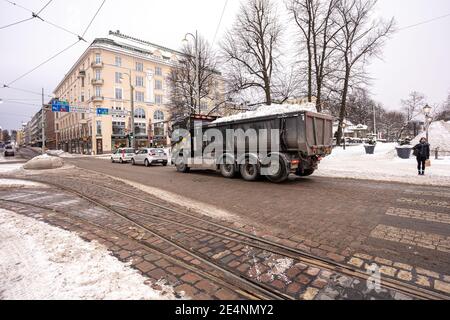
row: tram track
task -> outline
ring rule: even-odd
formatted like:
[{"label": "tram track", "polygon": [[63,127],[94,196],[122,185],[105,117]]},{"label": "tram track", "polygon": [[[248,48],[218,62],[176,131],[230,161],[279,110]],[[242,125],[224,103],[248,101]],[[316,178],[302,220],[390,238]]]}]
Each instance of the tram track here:
[{"label": "tram track", "polygon": [[[36,181],[46,183],[53,186],[76,195],[86,200],[127,219],[129,222],[154,234],[162,239],[171,243],[187,254],[195,254],[188,248],[161,234],[151,230],[138,221],[145,218],[158,219],[168,224],[191,228],[197,231],[206,233],[230,241],[235,241],[245,245],[250,246],[299,261],[306,264],[348,276],[357,278],[364,281],[368,280],[370,276],[363,272],[346,265],[293,248],[285,246],[273,241],[266,239],[196,216],[191,213],[185,212],[165,206],[158,201],[151,201],[134,195],[122,188],[109,185],[104,185],[97,181],[93,184],[92,179],[72,175],[71,179],[88,182],[93,186],[121,195],[125,199],[132,199],[158,208],[174,214],[183,216],[208,226],[222,229],[237,236],[225,235],[194,224],[183,223],[135,209],[108,204],[62,184],[40,179],[31,179]],[[413,286],[396,280],[383,278],[382,282],[382,286],[411,296],[418,299],[430,299],[435,300],[448,299],[448,297],[438,293]],[[223,268],[203,255],[197,254],[200,260],[213,267]],[[286,299],[291,298],[283,293],[275,291],[275,296]],[[120,210],[126,211],[130,214],[136,215],[139,219],[132,219]],[[259,286],[263,285],[253,280],[245,279],[253,285]],[[274,290],[264,285],[262,287],[270,292]],[[224,271],[231,273],[236,277],[230,270],[224,268]],[[245,239],[239,239],[236,237],[242,237]]]}]

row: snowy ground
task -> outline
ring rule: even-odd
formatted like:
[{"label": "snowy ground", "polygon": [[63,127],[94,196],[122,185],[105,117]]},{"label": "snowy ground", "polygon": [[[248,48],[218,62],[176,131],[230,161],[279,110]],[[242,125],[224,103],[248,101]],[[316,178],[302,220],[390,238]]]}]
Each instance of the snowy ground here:
[{"label": "snowy ground", "polygon": [[388,181],[392,181],[416,184],[444,186],[450,186],[450,158],[446,158],[441,160],[435,160],[432,155],[431,160],[432,166],[426,170],[426,176],[418,176],[416,159],[412,156],[409,160],[404,160],[397,157],[395,148],[397,144],[393,143],[384,144],[378,143],[375,149],[375,155],[366,155],[365,150],[363,145],[353,146],[348,147],[345,151],[340,147],[335,148],[331,156],[325,158],[319,165],[319,170],[314,173],[315,176],[334,177]]},{"label": "snowy ground", "polygon": [[120,300],[131,299],[174,299],[173,289],[163,285],[164,295],[150,288],[145,278],[125,264],[110,255],[106,248],[95,242],[86,242],[75,234],[49,225],[43,222],[8,211],[0,209],[0,300],[9,300],[24,299],[28,300],[43,299],[49,300],[58,299],[68,300],[75,299],[116,299]]},{"label": "snowy ground", "polygon": [[23,164],[17,163],[11,163],[3,162],[1,163],[0,164],[0,174],[12,173],[13,172],[21,169]]}]

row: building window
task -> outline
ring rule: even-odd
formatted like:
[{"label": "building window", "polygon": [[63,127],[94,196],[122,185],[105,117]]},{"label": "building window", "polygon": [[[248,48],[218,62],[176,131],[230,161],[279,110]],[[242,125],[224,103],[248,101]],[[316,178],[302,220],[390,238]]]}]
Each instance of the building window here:
[{"label": "building window", "polygon": [[83,94],[82,92],[80,99],[81,102],[84,102],[85,100],[84,92]]},{"label": "building window", "polygon": [[136,71],[141,72],[143,72],[143,63],[137,62],[136,63]]},{"label": "building window", "polygon": [[101,121],[96,121],[96,132],[97,136],[101,136],[102,134],[102,127],[101,123],[102,125]]},{"label": "building window", "polygon": [[95,88],[95,93],[96,97],[101,97],[101,87],[97,86]]},{"label": "building window", "polygon": [[155,67],[155,75],[158,76],[162,76],[162,71],[161,67],[157,67],[159,66]]},{"label": "building window", "polygon": [[207,110],[208,108],[208,104],[207,102],[203,102],[203,100],[200,104],[200,110]]},{"label": "building window", "polygon": [[146,115],[144,110],[141,108],[139,108],[135,110],[134,117],[140,119],[146,119]]},{"label": "building window", "polygon": [[136,136],[146,136],[146,124],[144,123],[135,123],[135,132]]},{"label": "building window", "polygon": [[158,90],[162,90],[162,81],[160,80],[155,80],[155,89]]},{"label": "building window", "polygon": [[121,88],[115,88],[115,99],[120,100],[122,100],[123,99],[122,90]]},{"label": "building window", "polygon": [[162,111],[158,110],[154,112],[154,118],[155,122],[159,122],[164,121],[164,113]]},{"label": "building window", "polygon": [[154,112],[154,117],[153,115],[154,121],[154,135],[157,136],[164,136],[165,132],[164,127],[164,114],[162,111],[158,110]]},{"label": "building window", "polygon": [[122,62],[121,57],[117,56],[115,58],[115,64],[117,67],[121,67],[122,66]]},{"label": "building window", "polygon": [[96,70],[95,73],[95,80],[100,80],[101,78],[101,71],[100,70]]},{"label": "building window", "polygon": [[161,95],[155,95],[155,103],[159,105],[163,104],[163,96]]},{"label": "building window", "polygon": [[125,122],[114,122],[116,121],[112,122],[112,131],[113,135],[125,136]]},{"label": "building window", "polygon": [[135,94],[135,98],[137,102],[144,102],[144,92],[136,91]]},{"label": "building window", "polygon": [[81,87],[84,87],[85,86],[84,82],[85,84],[84,77],[82,77],[81,80]]},{"label": "building window", "polygon": [[136,87],[143,87],[144,85],[144,80],[142,76],[137,76],[136,79]]},{"label": "building window", "polygon": [[122,73],[118,72],[115,72],[115,82],[116,84],[120,84],[122,79]]},{"label": "building window", "polygon": [[101,62],[101,55],[97,53],[95,57],[95,62],[96,64],[100,64]]}]

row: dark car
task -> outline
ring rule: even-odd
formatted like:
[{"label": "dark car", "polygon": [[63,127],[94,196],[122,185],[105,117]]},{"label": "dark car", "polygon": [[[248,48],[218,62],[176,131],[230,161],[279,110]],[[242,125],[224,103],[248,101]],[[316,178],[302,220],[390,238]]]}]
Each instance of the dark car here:
[{"label": "dark car", "polygon": [[6,157],[11,156],[15,156],[15,152],[13,146],[9,145],[7,145],[4,150],[4,156]]}]

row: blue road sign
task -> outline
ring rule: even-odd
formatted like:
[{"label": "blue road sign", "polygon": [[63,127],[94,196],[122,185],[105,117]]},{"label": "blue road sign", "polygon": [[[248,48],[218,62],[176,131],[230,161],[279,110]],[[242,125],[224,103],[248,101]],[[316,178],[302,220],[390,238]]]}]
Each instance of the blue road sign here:
[{"label": "blue road sign", "polygon": [[96,111],[97,116],[108,115],[109,115],[109,109],[105,108],[97,108],[97,113]]},{"label": "blue road sign", "polygon": [[70,107],[68,103],[69,102],[63,101],[53,101],[52,104],[52,111],[55,112],[70,112]]}]

